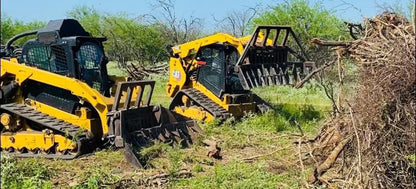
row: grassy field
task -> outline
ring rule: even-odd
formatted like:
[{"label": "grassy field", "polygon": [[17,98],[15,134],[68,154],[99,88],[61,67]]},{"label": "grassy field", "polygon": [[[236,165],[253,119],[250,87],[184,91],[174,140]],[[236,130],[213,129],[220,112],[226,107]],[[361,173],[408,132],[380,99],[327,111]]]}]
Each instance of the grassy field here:
[{"label": "grassy field", "polygon": [[[306,186],[306,178],[312,171],[312,163],[301,160],[304,155],[294,143],[300,138],[300,127],[306,138],[311,138],[317,134],[320,125],[331,108],[330,104],[321,88],[312,83],[299,90],[288,87],[268,87],[254,90],[260,96],[273,104],[275,111],[262,115],[248,115],[239,121],[231,119],[220,125],[213,123],[200,125],[204,131],[199,140],[189,148],[173,147],[166,144],[159,144],[143,149],[141,155],[149,158],[145,169],[134,169],[126,162],[120,150],[106,149],[100,150],[89,156],[69,161],[40,159],[35,158],[27,159],[18,159],[1,156],[1,183],[3,188],[52,188],[56,187],[71,188],[97,188],[108,187],[112,188],[123,187],[131,188],[144,187],[195,188],[298,188]],[[153,77],[157,82],[152,102],[168,106],[170,100],[165,94],[165,86],[167,79],[160,76]],[[218,141],[221,150],[222,159],[218,160],[206,157],[208,149],[200,143],[201,139],[206,139]],[[152,176],[161,173],[168,173],[168,177],[164,179],[147,179]],[[185,178],[179,174],[183,170],[188,170],[193,174]],[[117,73],[113,68],[110,73]]]}]

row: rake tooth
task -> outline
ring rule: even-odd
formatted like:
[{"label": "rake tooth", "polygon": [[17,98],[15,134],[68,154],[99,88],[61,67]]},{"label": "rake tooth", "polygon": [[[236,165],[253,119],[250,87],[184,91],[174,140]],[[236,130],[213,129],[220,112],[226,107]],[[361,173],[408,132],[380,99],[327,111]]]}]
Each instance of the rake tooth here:
[{"label": "rake tooth", "polygon": [[194,125],[187,128],[191,128],[194,133],[202,133],[202,129],[199,127]]},{"label": "rake tooth", "polygon": [[163,135],[162,133],[159,133],[158,138],[160,141],[165,142],[167,140]]},{"label": "rake tooth", "polygon": [[165,135],[167,138],[171,138],[172,135],[168,129],[163,130],[165,131]]},{"label": "rake tooth", "polygon": [[146,130],[141,130],[139,131],[141,135],[143,138],[147,138],[148,136],[146,132],[144,131]]},{"label": "rake tooth", "polygon": [[154,129],[156,130],[151,130],[152,134],[151,132],[151,135],[153,139],[157,139],[162,132],[159,132],[158,129]]},{"label": "rake tooth", "polygon": [[180,137],[180,134],[178,130],[174,130],[176,131],[171,131],[172,134],[176,137]]},{"label": "rake tooth", "polygon": [[183,125],[180,126],[182,127],[179,127],[180,132],[186,136],[188,136],[190,132],[189,131],[187,127]]}]

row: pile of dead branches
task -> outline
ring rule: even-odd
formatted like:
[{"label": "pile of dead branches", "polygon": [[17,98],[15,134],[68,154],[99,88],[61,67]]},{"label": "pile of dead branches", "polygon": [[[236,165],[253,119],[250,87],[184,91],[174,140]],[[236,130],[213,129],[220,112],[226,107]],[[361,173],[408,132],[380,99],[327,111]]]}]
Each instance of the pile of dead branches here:
[{"label": "pile of dead branches", "polygon": [[168,72],[168,64],[166,63],[162,63],[156,64],[149,66],[146,67],[140,64],[136,64],[130,63],[130,65],[128,65],[126,69],[129,74],[130,77],[134,80],[142,80],[154,74],[163,74]]},{"label": "pile of dead branches", "polygon": [[340,113],[325,124],[315,142],[316,147],[312,154],[317,161],[315,172],[311,177],[311,183],[322,184],[338,187],[359,188],[415,188],[415,169],[414,160],[416,140],[415,127],[415,110],[416,106],[415,79],[415,32],[409,22],[402,16],[392,13],[384,13],[371,19],[365,20],[364,35],[361,39],[348,42],[342,42],[337,45],[338,55],[352,59],[359,65],[359,85],[356,96],[350,99],[344,98]]}]

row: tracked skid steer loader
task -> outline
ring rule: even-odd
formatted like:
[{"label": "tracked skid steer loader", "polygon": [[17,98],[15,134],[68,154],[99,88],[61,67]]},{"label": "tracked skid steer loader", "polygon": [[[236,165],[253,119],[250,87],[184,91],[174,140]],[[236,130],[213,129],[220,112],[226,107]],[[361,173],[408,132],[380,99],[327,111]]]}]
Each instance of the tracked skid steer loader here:
[{"label": "tracked skid steer loader", "polygon": [[301,44],[292,30],[290,26],[258,26],[252,35],[240,38],[236,38],[227,34],[219,33],[167,49],[170,53],[170,75],[166,90],[167,95],[173,98],[169,109],[186,117],[203,121],[224,120],[230,117],[241,117],[250,112],[265,112],[271,109],[270,105],[251,91],[252,88],[265,86],[280,85],[291,85],[303,77],[315,66],[314,62],[310,62]]},{"label": "tracked skid steer loader", "polygon": [[[185,145],[191,143],[199,129],[195,122],[187,119],[158,105],[150,104],[155,81],[130,81],[126,78],[120,78],[108,75],[106,65],[108,61],[103,48],[103,43],[106,39],[91,36],[75,19],[52,20],[42,29],[20,34],[10,39],[1,50],[0,79],[0,118],[1,140],[1,153],[21,157],[36,157],[72,159],[89,153],[106,143],[119,148],[123,148],[128,161],[137,167],[141,166],[138,156],[139,149],[155,140],[160,140],[164,142],[179,142]],[[13,47],[13,42],[27,36],[36,36],[29,40],[20,48]]]}]

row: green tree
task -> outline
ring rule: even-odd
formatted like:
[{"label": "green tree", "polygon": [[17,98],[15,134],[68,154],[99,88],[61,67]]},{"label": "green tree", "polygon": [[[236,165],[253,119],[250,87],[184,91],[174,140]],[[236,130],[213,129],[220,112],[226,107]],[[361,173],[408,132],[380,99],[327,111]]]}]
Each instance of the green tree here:
[{"label": "green tree", "polygon": [[98,11],[93,8],[86,6],[78,6],[73,9],[67,13],[67,17],[73,18],[79,21],[84,28],[91,34],[94,36],[98,36],[103,35],[101,22],[102,16]]},{"label": "green tree", "polygon": [[349,36],[343,21],[333,13],[325,9],[321,4],[317,3],[310,5],[307,0],[290,0],[279,4],[266,10],[253,19],[253,25],[287,25],[291,26],[301,42],[306,48],[314,61],[322,59],[322,50],[310,44],[309,42],[312,38],[316,38],[330,40],[344,40],[349,39]]},{"label": "green tree", "polygon": [[[1,44],[5,44],[9,39],[18,34],[21,33],[34,30],[41,28],[45,26],[45,22],[36,21],[25,23],[21,21],[12,19],[13,18],[6,16],[8,15],[2,15],[1,20]],[[26,41],[27,41],[28,37],[26,37],[15,42],[14,44],[20,46]]]},{"label": "green tree", "polygon": [[111,60],[117,61],[120,67],[126,67],[127,63],[131,61],[138,62],[141,64],[153,63],[165,60],[167,56],[165,51],[166,41],[163,37],[162,33],[159,31],[155,25],[142,23],[140,20],[128,17],[125,13],[114,14],[102,13],[90,7],[82,6],[75,8],[68,13],[68,16],[78,20],[88,32],[95,36],[105,36],[108,40],[105,44],[106,51]]},{"label": "green tree", "polygon": [[142,64],[151,63],[155,63],[166,59],[166,52],[165,48],[166,44],[166,40],[162,36],[161,32],[153,25],[145,25],[134,19],[128,18],[123,15],[113,15],[107,16],[103,19],[103,26],[106,28],[103,33],[109,40],[107,44],[109,54],[123,66],[125,65],[126,61],[137,61]]}]

